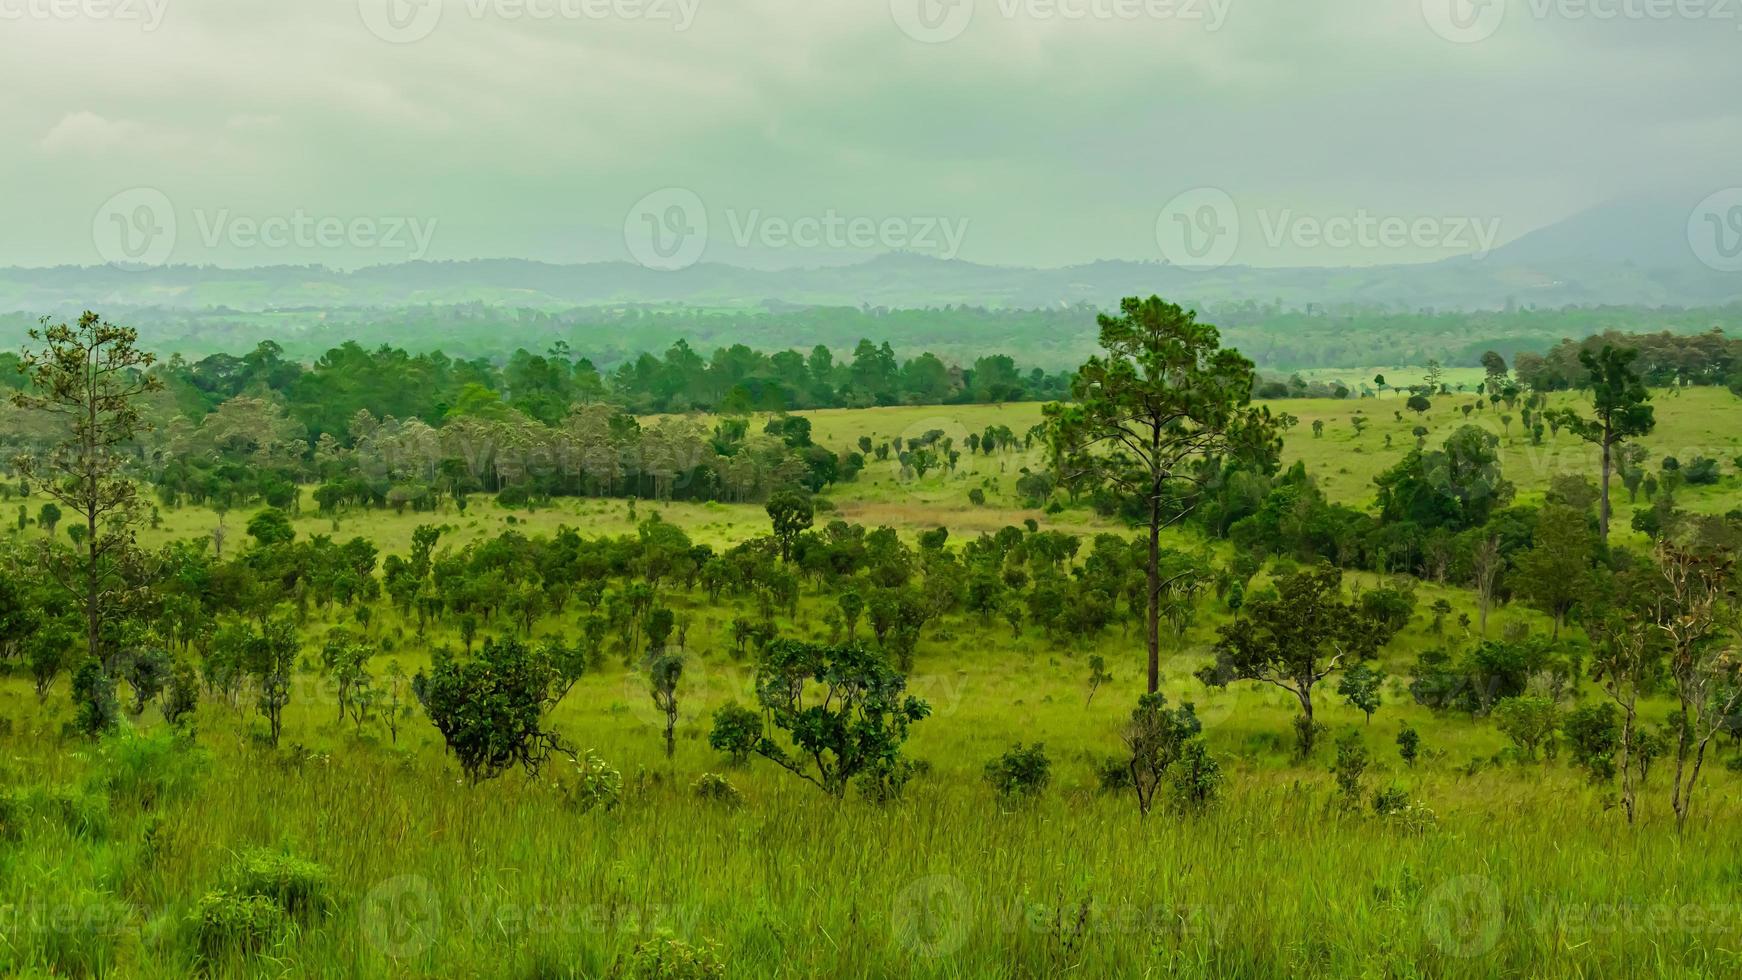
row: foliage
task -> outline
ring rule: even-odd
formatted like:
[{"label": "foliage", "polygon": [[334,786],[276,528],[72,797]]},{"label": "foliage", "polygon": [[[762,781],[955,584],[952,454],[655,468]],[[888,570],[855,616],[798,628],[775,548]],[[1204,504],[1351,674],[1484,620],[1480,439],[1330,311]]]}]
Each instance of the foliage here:
[{"label": "foliage", "polygon": [[[757,737],[751,750],[839,799],[856,780],[868,798],[881,799],[897,794],[913,773],[913,764],[900,754],[911,724],[927,717],[931,710],[924,701],[905,694],[906,678],[886,663],[880,655],[860,644],[823,645],[778,638],[765,646],[756,671],[757,696],[771,726],[783,734],[790,748],[766,733]],[[735,752],[745,741],[741,733],[721,735],[720,743]]]},{"label": "foliage", "polygon": [[1051,760],[1047,757],[1043,744],[1037,743],[1026,749],[1019,741],[1014,747],[985,764],[984,778],[1001,800],[1012,802],[1038,796],[1051,781]]}]

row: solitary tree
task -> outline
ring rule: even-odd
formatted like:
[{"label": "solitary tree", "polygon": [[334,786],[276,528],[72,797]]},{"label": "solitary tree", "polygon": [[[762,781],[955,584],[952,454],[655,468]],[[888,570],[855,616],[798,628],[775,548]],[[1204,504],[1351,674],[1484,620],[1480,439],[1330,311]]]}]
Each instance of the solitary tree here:
[{"label": "solitary tree", "polygon": [[1369,660],[1397,633],[1400,624],[1357,603],[1342,600],[1341,570],[1327,564],[1282,577],[1276,584],[1277,594],[1250,600],[1245,617],[1220,628],[1221,639],[1216,647],[1217,667],[1222,676],[1271,684],[1295,695],[1302,711],[1297,726],[1301,754],[1310,754],[1317,731],[1314,715],[1313,687],[1332,673]]},{"label": "solitary tree", "polygon": [[1146,586],[1147,691],[1156,692],[1160,679],[1160,605],[1163,590],[1170,585],[1160,574],[1160,530],[1189,516],[1224,456],[1246,458],[1262,468],[1274,468],[1280,448],[1279,430],[1291,420],[1273,419],[1267,409],[1251,406],[1254,364],[1234,350],[1221,348],[1217,328],[1197,321],[1195,313],[1153,297],[1124,299],[1119,316],[1099,316],[1101,355],[1089,358],[1072,381],[1073,405],[1052,404],[1045,409],[1054,465],[1066,482],[1107,484],[1137,502],[1147,529]]},{"label": "solitary tree", "polygon": [[12,396],[16,406],[55,415],[66,435],[40,460],[25,454],[15,461],[17,470],[84,523],[77,555],[47,544],[45,566],[62,588],[74,596],[84,612],[88,653],[107,663],[100,646],[102,622],[119,603],[126,585],[120,570],[134,545],[134,530],[145,519],[134,482],[125,476],[124,447],[148,427],[137,406],[141,397],[162,387],[159,379],[144,373],[155,357],[136,348],[136,331],[108,323],[92,312],[85,312],[74,327],[45,320],[28,335],[43,348],[24,350],[20,361],[29,385]]},{"label": "solitary tree", "polygon": [[1585,367],[1593,393],[1593,416],[1586,419],[1570,409],[1557,410],[1547,416],[1586,441],[1598,445],[1601,450],[1601,503],[1599,515],[1600,536],[1606,543],[1611,517],[1610,494],[1611,474],[1616,447],[1626,440],[1650,433],[1655,427],[1654,409],[1649,405],[1650,395],[1631,365],[1638,356],[1638,350],[1605,345],[1599,354],[1586,350],[1580,353],[1581,364]]}]

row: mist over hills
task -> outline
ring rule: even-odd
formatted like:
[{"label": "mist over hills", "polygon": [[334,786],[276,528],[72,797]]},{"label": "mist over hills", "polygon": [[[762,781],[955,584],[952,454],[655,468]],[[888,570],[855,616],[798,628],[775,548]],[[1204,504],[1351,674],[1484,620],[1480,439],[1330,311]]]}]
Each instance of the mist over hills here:
[{"label": "mist over hills", "polygon": [[816,265],[772,271],[705,262],[675,271],[658,271],[625,261],[564,265],[517,259],[409,262],[343,271],[316,266],[211,267],[175,266],[135,269],[110,266],[0,269],[0,310],[64,313],[85,308],[229,309],[241,311],[475,303],[540,309],[641,303],[740,308],[816,305],[922,308],[949,305],[1025,308],[1114,303],[1124,295],[1158,293],[1189,304],[1278,303],[1290,308],[1351,305],[1398,310],[1491,310],[1517,306],[1548,308],[1577,305],[1710,306],[1742,298],[1742,274],[1712,268],[1697,251],[1691,194],[1609,203],[1524,235],[1484,256],[1462,256],[1424,264],[1282,268],[1236,265],[1198,270],[1158,261],[1109,260],[1051,269],[996,266],[896,252],[845,265]]}]

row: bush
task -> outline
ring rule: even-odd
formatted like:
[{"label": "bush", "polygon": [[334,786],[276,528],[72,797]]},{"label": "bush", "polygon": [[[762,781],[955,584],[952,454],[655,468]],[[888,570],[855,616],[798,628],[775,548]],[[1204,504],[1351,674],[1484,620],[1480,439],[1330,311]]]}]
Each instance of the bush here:
[{"label": "bush", "polygon": [[1002,801],[1015,801],[1037,797],[1050,782],[1050,761],[1046,755],[1042,742],[1025,749],[1019,741],[1012,749],[987,763],[985,767],[985,779]]},{"label": "bush", "polygon": [[1209,754],[1206,743],[1201,736],[1188,740],[1182,747],[1180,757],[1171,769],[1175,804],[1183,810],[1203,809],[1214,803],[1219,796],[1224,776],[1219,763]]},{"label": "bush", "polygon": [[1393,785],[1376,792],[1372,798],[1372,805],[1375,813],[1381,816],[1391,816],[1402,812],[1410,806],[1410,799],[1407,791],[1400,786]]},{"label": "bush", "polygon": [[624,980],[715,980],[726,976],[725,966],[718,954],[717,946],[709,941],[696,946],[668,936],[659,936],[645,942],[637,943],[629,955],[615,963],[610,976]]},{"label": "bush", "polygon": [[1702,456],[1698,456],[1683,470],[1683,481],[1689,485],[1713,485],[1719,482],[1720,478],[1719,462],[1715,459]]},{"label": "bush", "polygon": [[1413,767],[1418,756],[1420,744],[1420,737],[1418,732],[1406,722],[1402,727],[1396,739],[1400,758],[1409,766]]},{"label": "bush", "polygon": [[740,791],[730,783],[724,775],[711,773],[703,773],[692,786],[692,790],[697,797],[707,802],[719,804],[734,809],[743,806],[744,799]]},{"label": "bush", "polygon": [[162,801],[186,798],[192,793],[208,762],[206,753],[184,737],[168,732],[146,736],[127,730],[105,740],[98,753],[99,762],[88,783],[91,789],[117,801],[128,801],[148,811]]},{"label": "bush", "polygon": [[320,865],[282,852],[252,849],[240,856],[229,870],[229,891],[238,897],[267,899],[292,920],[307,921],[326,916],[333,907],[330,872]]},{"label": "bush", "polygon": [[1359,731],[1350,731],[1338,739],[1336,759],[1331,768],[1346,803],[1358,802],[1361,789],[1361,780],[1370,762],[1370,754]]},{"label": "bush", "polygon": [[1551,699],[1538,697],[1512,697],[1499,702],[1493,712],[1497,728],[1512,740],[1524,760],[1536,760],[1537,749],[1545,747],[1549,758],[1554,758],[1556,746],[1554,736],[1559,725],[1560,713]]},{"label": "bush", "polygon": [[606,762],[591,749],[573,763],[571,778],[558,781],[558,788],[568,804],[583,813],[596,809],[611,810],[621,802],[623,782],[621,773]]},{"label": "bush", "polygon": [[732,766],[741,767],[745,765],[763,736],[763,720],[760,714],[734,701],[723,706],[714,713],[714,725],[709,735],[709,745],[716,750],[729,753]]},{"label": "bush", "polygon": [[217,958],[229,953],[253,954],[276,942],[295,928],[284,911],[270,899],[256,895],[239,895],[223,890],[206,893],[198,902],[189,917],[197,948],[206,958]]}]

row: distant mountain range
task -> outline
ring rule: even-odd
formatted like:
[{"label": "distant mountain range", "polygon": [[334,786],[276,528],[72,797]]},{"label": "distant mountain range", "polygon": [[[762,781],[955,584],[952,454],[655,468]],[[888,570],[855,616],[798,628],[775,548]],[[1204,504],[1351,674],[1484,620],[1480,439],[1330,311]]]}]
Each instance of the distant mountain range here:
[{"label": "distant mountain range", "polygon": [[1109,306],[1123,296],[1154,293],[1192,304],[1277,303],[1300,308],[1315,306],[1455,310],[1611,305],[1699,307],[1742,299],[1742,273],[1721,271],[1702,261],[1690,236],[1690,220],[1699,197],[1633,200],[1598,207],[1517,239],[1484,257],[1459,257],[1432,263],[1344,268],[1266,268],[1232,265],[1212,270],[1194,270],[1158,262],[1108,261],[1051,269],[993,266],[898,253],[844,266],[763,271],[708,262],[667,273],[621,262],[560,265],[515,259],[407,263],[341,271],[311,266],[274,266],[238,269],[177,266],[133,270],[107,266],[0,269],[0,310],[65,315],[84,308],[265,311],[464,304],[540,308],[656,304],[736,308],[817,305],[917,308],[958,305],[1031,309],[1087,303]]}]

